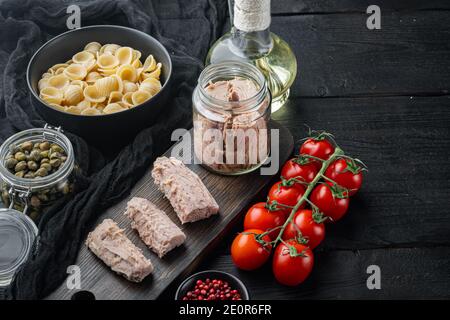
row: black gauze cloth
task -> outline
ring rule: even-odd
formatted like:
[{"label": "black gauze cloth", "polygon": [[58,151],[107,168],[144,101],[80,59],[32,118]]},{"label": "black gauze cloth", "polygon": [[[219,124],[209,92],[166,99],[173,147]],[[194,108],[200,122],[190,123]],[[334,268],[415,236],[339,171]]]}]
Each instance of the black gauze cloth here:
[{"label": "black gauze cloth", "polygon": [[131,27],[152,35],[166,47],[171,56],[173,64],[171,96],[156,124],[140,132],[132,142],[113,157],[108,159],[75,135],[66,132],[74,145],[76,159],[84,174],[79,178],[81,190],[76,194],[57,203],[42,215],[37,222],[39,228],[40,240],[37,253],[24,264],[7,292],[7,299],[37,299],[45,297],[61,285],[67,275],[67,267],[75,262],[79,250],[88,232],[94,227],[93,222],[104,210],[126,197],[139,178],[148,170],[154,159],[171,145],[170,136],[174,128],[189,128],[192,122],[191,97],[209,47],[221,32],[226,19],[226,0],[143,0],[139,1],[123,0],[68,1],[42,0],[5,0],[0,2],[0,68],[2,75],[0,86],[0,143],[16,132],[34,127],[43,127],[45,123],[31,106],[30,97],[26,82],[26,70],[28,62],[36,50],[48,40],[67,30],[66,21],[69,16],[66,11],[69,5],[76,4],[81,8],[81,25],[113,24]]}]

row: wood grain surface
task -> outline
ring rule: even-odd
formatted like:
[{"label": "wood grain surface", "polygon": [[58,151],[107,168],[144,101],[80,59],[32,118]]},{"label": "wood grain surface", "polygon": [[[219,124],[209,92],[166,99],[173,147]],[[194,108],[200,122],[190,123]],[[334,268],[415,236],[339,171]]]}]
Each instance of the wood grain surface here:
[{"label": "wood grain surface", "polygon": [[[273,176],[261,175],[258,170],[246,175],[236,176],[224,176],[211,173],[199,165],[193,164],[187,166],[192,170],[197,173],[220,206],[220,211],[218,215],[202,221],[181,225],[169,202],[157,188],[151,176],[151,167],[132,190],[130,196],[100,215],[95,225],[109,217],[118,223],[120,227],[126,230],[126,234],[137,246],[143,250],[144,255],[150,259],[155,268],[154,272],[141,283],[137,284],[128,281],[113,272],[85,246],[81,248],[76,264],[81,268],[81,289],[92,292],[97,299],[156,299],[172,281],[192,271],[200,262],[219,242],[228,232],[239,215],[271,180]],[[187,237],[183,246],[174,249],[161,260],[143,244],[136,232],[131,229],[129,219],[124,214],[128,200],[135,196],[146,198],[153,202],[157,207],[166,212],[171,219],[183,230]],[[287,129],[273,122],[271,127],[280,131],[280,163],[286,161],[293,150],[294,142],[290,133]],[[69,299],[76,291],[70,291],[64,282],[48,299]],[[164,154],[170,157],[171,149]]]},{"label": "wood grain surface", "polygon": [[[241,272],[232,264],[229,249],[233,236],[243,228],[238,223],[219,248],[196,271],[215,269],[232,273],[244,280],[253,299],[397,299],[450,298],[450,168],[450,60],[450,2],[443,0],[422,1],[418,0],[379,1],[353,0],[278,0],[272,2],[272,30],[286,40],[294,50],[299,63],[298,76],[291,91],[291,101],[272,117],[289,128],[297,141],[307,135],[306,124],[315,129],[325,129],[335,134],[337,140],[347,153],[363,160],[370,166],[362,190],[351,202],[348,215],[337,224],[327,226],[326,240],[315,250],[316,262],[312,276],[305,284],[295,288],[285,288],[274,281],[269,265],[256,272]],[[372,3],[381,7],[381,30],[370,31],[366,27],[366,9]],[[366,267],[372,264],[381,266],[382,290],[368,290]],[[177,281],[161,297],[172,300]],[[229,29],[229,23],[225,22],[224,32]],[[253,201],[264,200],[262,195]]]}]

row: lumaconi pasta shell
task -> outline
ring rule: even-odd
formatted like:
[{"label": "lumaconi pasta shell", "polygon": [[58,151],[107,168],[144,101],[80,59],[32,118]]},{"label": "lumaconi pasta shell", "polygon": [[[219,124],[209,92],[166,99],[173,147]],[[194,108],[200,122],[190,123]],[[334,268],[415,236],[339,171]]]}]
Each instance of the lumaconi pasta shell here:
[{"label": "lumaconi pasta shell", "polygon": [[111,77],[106,77],[98,80],[95,82],[95,86],[100,96],[109,97],[110,93],[114,91],[122,91],[118,89],[120,89],[120,85],[119,81],[117,77],[109,76]]},{"label": "lumaconi pasta shell", "polygon": [[139,87],[139,89],[145,91],[149,92],[152,96],[156,95],[161,89],[162,87],[160,81],[154,78],[147,78],[147,79],[143,81]]},{"label": "lumaconi pasta shell", "polygon": [[124,81],[123,82],[123,93],[132,92],[137,91],[138,89],[138,85],[136,83],[126,80]]},{"label": "lumaconi pasta shell", "polygon": [[85,81],[89,84],[93,84],[94,83],[98,80],[102,78],[102,77],[99,72],[94,71],[93,72],[89,72],[86,77]]},{"label": "lumaconi pasta shell", "polygon": [[87,62],[83,63],[83,66],[86,68],[87,72],[93,71],[97,69],[98,67],[97,62],[94,58],[93,60],[91,60]]},{"label": "lumaconi pasta shell", "polygon": [[98,91],[96,86],[95,85],[91,85],[86,87],[83,92],[85,99],[93,103],[98,103],[102,102],[106,100],[106,96],[101,95]]},{"label": "lumaconi pasta shell", "polygon": [[123,81],[128,80],[126,81],[136,82],[137,78],[137,72],[135,68],[133,66],[129,65],[122,65],[117,69],[116,73]]},{"label": "lumaconi pasta shell", "polygon": [[[136,69],[142,69],[142,62],[138,59],[136,60],[135,60],[130,64]],[[138,76],[140,72],[141,71],[138,71]]]},{"label": "lumaconi pasta shell", "polygon": [[73,55],[72,59],[64,63],[55,64],[44,73],[38,82],[39,96],[47,104],[61,111],[73,114],[96,115],[123,111],[143,103],[158,93],[161,89],[160,77],[162,64],[157,62],[152,55],[148,56],[143,64],[141,60],[142,53],[138,50],[127,46],[123,47],[117,44],[108,44],[102,45],[96,41],[86,44],[83,50]]},{"label": "lumaconi pasta shell", "polygon": [[128,92],[123,95],[122,102],[124,105],[128,107],[132,107],[133,105],[132,97],[133,93],[134,92]]},{"label": "lumaconi pasta shell", "polygon": [[83,91],[84,89],[87,85],[88,84],[84,81],[80,80],[74,80],[69,84],[77,86],[79,86]]},{"label": "lumaconi pasta shell", "polygon": [[69,66],[64,70],[64,75],[66,75],[69,79],[74,80],[81,80],[85,78],[87,74],[87,71],[84,65],[74,63],[76,64],[72,64]]},{"label": "lumaconi pasta shell", "polygon": [[115,44],[106,44],[100,48],[100,53],[107,53],[114,54],[116,50],[120,48],[122,46]]},{"label": "lumaconi pasta shell", "polygon": [[117,69],[116,68],[110,69],[106,69],[98,68],[97,71],[103,76],[110,76],[116,74]]},{"label": "lumaconi pasta shell", "polygon": [[61,67],[57,69],[54,74],[56,75],[61,74],[64,72],[65,68],[63,67]]},{"label": "lumaconi pasta shell", "polygon": [[42,91],[43,88],[50,86],[49,83],[49,82],[48,78],[43,78],[38,81],[38,87],[39,91]]},{"label": "lumaconi pasta shell", "polygon": [[75,106],[70,106],[65,109],[65,112],[77,115],[80,115],[82,111],[79,107]]},{"label": "lumaconi pasta shell", "polygon": [[149,72],[153,71],[156,67],[156,62],[153,56],[154,55],[149,55],[146,59],[143,65],[143,72]]},{"label": "lumaconi pasta shell", "polygon": [[127,110],[127,109],[122,107],[120,104],[116,103],[110,103],[112,104],[108,104],[103,110],[104,113],[107,114],[115,113]]},{"label": "lumaconi pasta shell", "polygon": [[55,75],[47,79],[50,86],[58,89],[62,89],[66,87],[70,83],[70,79],[66,76],[63,74],[58,74],[60,75]]},{"label": "lumaconi pasta shell", "polygon": [[92,52],[86,51],[82,51],[77,53],[72,57],[73,62],[76,63],[80,64],[84,64],[90,61],[95,60],[95,56]]},{"label": "lumaconi pasta shell", "polygon": [[88,108],[84,110],[80,113],[83,115],[87,115],[91,116],[100,115],[101,113],[101,111],[95,108]]},{"label": "lumaconi pasta shell", "polygon": [[69,64],[65,63],[58,63],[60,64],[56,64],[52,66],[52,67],[48,69],[48,73],[49,72],[52,74],[54,74],[56,71],[57,70],[61,68],[65,68],[69,66]]},{"label": "lumaconi pasta shell", "polygon": [[88,51],[95,54],[96,53],[101,49],[102,45],[100,43],[96,42],[89,42],[84,48],[85,51]]},{"label": "lumaconi pasta shell", "polygon": [[63,95],[62,91],[57,88],[53,87],[46,87],[41,90],[40,94],[40,98],[46,102],[50,104],[56,104],[60,105],[63,99]]},{"label": "lumaconi pasta shell", "polygon": [[115,55],[118,60],[120,65],[129,64],[133,61],[134,53],[132,48],[130,47],[121,47],[115,51]]},{"label": "lumaconi pasta shell", "polygon": [[132,97],[131,97],[133,104],[133,105],[137,105],[141,104],[146,101],[150,99],[152,95],[149,92],[141,90],[139,90],[137,91],[132,93]]},{"label": "lumaconi pasta shell", "polygon": [[91,103],[90,102],[86,100],[81,100],[83,101],[80,101],[77,105],[78,108],[82,111],[86,109],[91,107]]},{"label": "lumaconi pasta shell", "polygon": [[143,79],[154,78],[159,80],[161,72],[161,67],[162,67],[161,63],[158,63],[156,68],[155,70],[149,73],[147,72],[143,72],[141,75]]},{"label": "lumaconi pasta shell", "polygon": [[103,55],[99,55],[97,61],[97,65],[102,69],[112,69],[118,66],[120,62],[119,61],[117,57],[111,54],[101,54]]},{"label": "lumaconi pasta shell", "polygon": [[121,102],[123,97],[123,94],[119,91],[114,91],[110,93],[107,103],[109,104],[117,102]]},{"label": "lumaconi pasta shell", "polygon": [[83,91],[81,87],[76,85],[70,85],[65,89],[64,94],[64,100],[67,105],[75,105],[82,101],[84,97],[83,95]]}]

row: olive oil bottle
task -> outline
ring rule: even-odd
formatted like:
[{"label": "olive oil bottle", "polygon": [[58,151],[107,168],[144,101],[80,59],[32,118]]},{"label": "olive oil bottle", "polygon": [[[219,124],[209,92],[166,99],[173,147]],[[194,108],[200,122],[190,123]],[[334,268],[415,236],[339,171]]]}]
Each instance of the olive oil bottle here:
[{"label": "olive oil bottle", "polygon": [[295,79],[297,71],[297,60],[290,46],[282,39],[270,31],[271,14],[270,9],[270,0],[229,0],[229,7],[232,27],[230,31],[220,38],[216,42],[210,49],[206,59],[206,65],[225,61],[234,60],[252,63],[261,70],[265,77],[272,95],[272,113],[283,107],[289,96],[290,88]]}]

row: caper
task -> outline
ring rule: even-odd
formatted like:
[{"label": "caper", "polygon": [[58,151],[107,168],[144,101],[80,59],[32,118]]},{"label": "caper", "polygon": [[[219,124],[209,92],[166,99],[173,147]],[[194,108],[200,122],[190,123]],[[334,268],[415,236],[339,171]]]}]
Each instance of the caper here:
[{"label": "caper", "polygon": [[5,161],[5,166],[9,169],[14,169],[14,168],[18,162],[15,158],[10,158]]},{"label": "caper", "polygon": [[25,171],[18,171],[20,172],[16,172],[15,175],[16,176],[20,178],[23,178],[25,174]]},{"label": "caper", "polygon": [[39,150],[33,150],[30,154],[30,156],[31,160],[38,161],[42,160],[41,159],[41,155]]},{"label": "caper", "polygon": [[41,151],[40,155],[42,159],[43,158],[48,158],[49,154],[49,150],[44,150],[46,151]]},{"label": "caper", "polygon": [[14,155],[10,153],[8,153],[8,154],[5,159],[6,160],[15,158],[14,157]]},{"label": "caper", "polygon": [[40,143],[39,147],[42,151],[46,151],[50,149],[50,143],[47,141]]},{"label": "caper", "polygon": [[31,151],[33,147],[33,143],[29,141],[27,141],[21,144],[21,146],[22,150],[27,151]]},{"label": "caper", "polygon": [[41,203],[41,200],[37,197],[39,196],[32,196],[30,200],[30,202],[31,206],[36,208],[40,207]]},{"label": "caper", "polygon": [[50,161],[50,165],[55,168],[59,167],[61,164],[61,160],[57,158],[52,159]]},{"label": "caper", "polygon": [[22,152],[19,152],[15,153],[15,159],[19,161],[23,161],[26,160],[26,155]]},{"label": "caper", "polygon": [[38,169],[35,174],[37,175],[35,176],[44,177],[48,175],[48,171],[44,168],[42,167]]},{"label": "caper", "polygon": [[56,144],[52,144],[51,147],[51,149],[53,152],[64,153],[64,149],[58,145]]},{"label": "caper", "polygon": [[50,155],[50,159],[54,159],[58,158],[59,159],[62,155],[58,152],[54,152]]},{"label": "caper", "polygon": [[17,172],[22,171],[27,169],[27,163],[25,161],[21,161],[17,163],[14,169]]},{"label": "caper", "polygon": [[41,202],[48,202],[49,199],[47,195],[43,193],[38,193],[37,196]]},{"label": "caper", "polygon": [[20,146],[15,145],[11,145],[9,148],[11,154],[13,155],[17,153],[18,152],[22,151],[20,147]]},{"label": "caper", "polygon": [[38,164],[34,161],[28,161],[27,164],[29,170],[36,171],[38,168]]},{"label": "caper", "polygon": [[40,213],[36,210],[32,210],[29,214],[29,216],[32,220],[36,220],[38,218],[39,214]]},{"label": "caper", "polygon": [[52,169],[52,165],[49,163],[41,163],[41,164],[40,168],[44,169],[48,172],[50,172]]},{"label": "caper", "polygon": [[35,172],[33,171],[28,171],[24,176],[24,178],[29,179],[34,179],[35,177]]},{"label": "caper", "polygon": [[41,164],[48,163],[50,162],[50,159],[48,158],[44,158],[43,159],[42,158],[40,162]]},{"label": "caper", "polygon": [[65,162],[67,160],[67,156],[61,156],[60,160],[61,158],[61,161]]},{"label": "caper", "polygon": [[40,143],[41,142],[37,142],[33,145],[33,149],[39,149]]},{"label": "caper", "polygon": [[69,194],[71,190],[69,189],[71,189],[69,184],[68,183],[64,184],[64,185],[62,189],[62,193],[65,195]]}]

